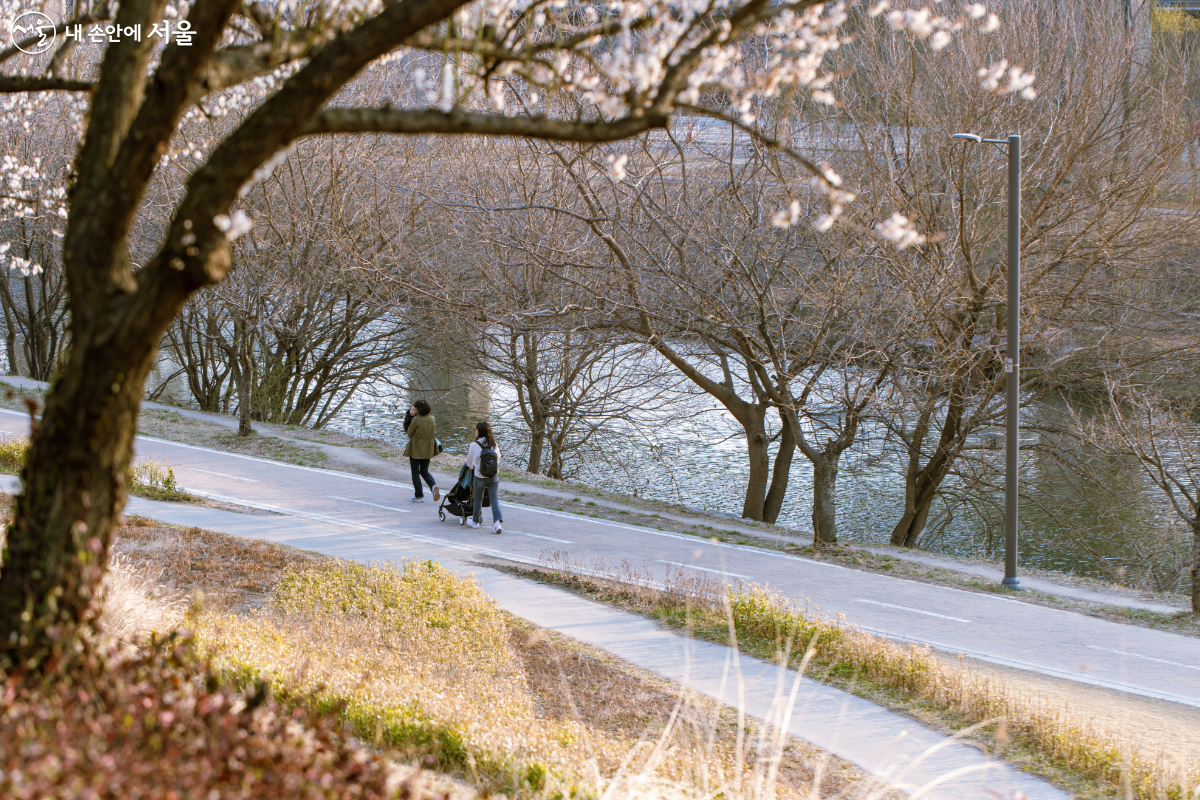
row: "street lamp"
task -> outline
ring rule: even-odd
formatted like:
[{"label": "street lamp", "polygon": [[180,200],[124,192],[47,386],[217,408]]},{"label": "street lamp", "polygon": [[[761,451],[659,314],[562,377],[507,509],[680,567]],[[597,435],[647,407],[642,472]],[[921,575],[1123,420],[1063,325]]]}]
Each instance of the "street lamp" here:
[{"label": "street lamp", "polygon": [[1021,135],[1011,135],[1006,139],[986,139],[976,134],[956,133],[953,138],[968,140],[978,144],[993,144],[1008,157],[1007,296],[1007,350],[1004,365],[1006,376],[1006,470],[1005,495],[1005,576],[1001,584],[1011,589],[1020,589],[1020,582],[1017,576],[1018,512],[1019,397],[1020,371],[1020,229],[1021,207]]}]

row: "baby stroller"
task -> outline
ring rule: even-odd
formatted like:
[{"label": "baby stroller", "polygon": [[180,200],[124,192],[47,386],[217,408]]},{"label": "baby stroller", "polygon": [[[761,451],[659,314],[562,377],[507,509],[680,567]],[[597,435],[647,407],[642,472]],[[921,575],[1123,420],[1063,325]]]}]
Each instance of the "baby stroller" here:
[{"label": "baby stroller", "polygon": [[[465,525],[466,520],[473,514],[473,488],[474,472],[464,464],[460,470],[459,478],[452,489],[444,495],[438,510],[439,519],[445,521],[447,513],[458,518],[459,525]],[[481,506],[490,507],[490,500],[486,488]]]}]

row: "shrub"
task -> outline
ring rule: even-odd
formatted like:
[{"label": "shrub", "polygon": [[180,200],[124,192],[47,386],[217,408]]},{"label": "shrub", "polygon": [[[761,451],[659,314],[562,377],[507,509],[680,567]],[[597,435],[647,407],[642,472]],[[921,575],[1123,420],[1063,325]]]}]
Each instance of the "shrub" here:
[{"label": "shrub", "polygon": [[180,489],[172,468],[165,462],[161,465],[153,461],[143,461],[132,465],[129,469],[128,489],[130,493],[150,499],[173,502],[197,502],[196,497]]},{"label": "shrub", "polygon": [[0,472],[18,474],[24,465],[28,449],[28,439],[21,437],[3,435],[0,439]]},{"label": "shrub", "polygon": [[381,798],[395,796],[399,779],[392,764],[337,734],[333,720],[299,708],[287,709],[274,701],[261,683],[246,693],[220,687],[214,675],[196,658],[189,639],[183,638],[155,643],[143,653],[128,658],[114,651],[90,654],[82,670],[51,682],[34,683],[10,676],[0,696],[0,795],[9,798],[87,797],[104,798]]}]

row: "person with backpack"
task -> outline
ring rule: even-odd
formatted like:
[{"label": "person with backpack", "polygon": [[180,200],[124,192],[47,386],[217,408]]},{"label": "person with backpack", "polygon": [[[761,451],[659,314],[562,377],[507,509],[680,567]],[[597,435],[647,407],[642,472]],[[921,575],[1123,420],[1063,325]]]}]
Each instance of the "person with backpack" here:
[{"label": "person with backpack", "polygon": [[498,498],[498,489],[499,485],[498,470],[500,451],[487,421],[481,421],[476,424],[477,438],[469,447],[466,464],[474,472],[473,495],[473,514],[467,525],[472,528],[478,528],[482,521],[482,504],[484,492],[488,493],[493,523],[493,533],[501,535],[503,518]]},{"label": "person with backpack", "polygon": [[434,502],[440,501],[440,492],[428,468],[430,461],[437,453],[436,422],[430,404],[423,399],[417,399],[405,419],[405,430],[409,437],[409,441],[402,455],[409,457],[414,490],[414,495],[409,502],[416,503],[424,502],[423,491],[421,481],[423,477],[433,492]]}]

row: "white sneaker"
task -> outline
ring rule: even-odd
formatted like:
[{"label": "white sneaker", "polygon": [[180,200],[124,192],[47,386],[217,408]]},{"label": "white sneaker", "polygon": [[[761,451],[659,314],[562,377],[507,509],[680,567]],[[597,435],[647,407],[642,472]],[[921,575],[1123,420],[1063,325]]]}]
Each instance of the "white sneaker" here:
[{"label": "white sneaker", "polygon": [[502,522],[495,522],[493,528],[493,533],[499,535],[497,534],[502,534]]},{"label": "white sneaker", "polygon": [[471,528],[479,528],[480,524],[476,522],[472,519],[467,519],[466,525]]},{"label": "white sneaker", "polygon": [[413,496],[410,500],[411,503],[421,503],[425,502],[424,497],[419,497]]}]

